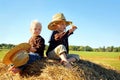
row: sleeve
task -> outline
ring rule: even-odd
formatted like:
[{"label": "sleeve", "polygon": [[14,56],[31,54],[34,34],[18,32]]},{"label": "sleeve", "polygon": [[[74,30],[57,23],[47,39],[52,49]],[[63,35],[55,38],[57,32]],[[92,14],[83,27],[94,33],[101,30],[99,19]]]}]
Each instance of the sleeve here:
[{"label": "sleeve", "polygon": [[61,40],[65,38],[67,38],[72,34],[74,33],[69,33],[69,29],[67,32],[56,33],[54,36],[54,38],[56,41]]},{"label": "sleeve", "polygon": [[33,41],[31,37],[28,42],[32,47],[33,45]]},{"label": "sleeve", "polygon": [[41,37],[41,40],[40,38],[38,44],[36,48],[36,53],[40,53],[38,52],[43,53],[44,53],[45,47],[45,42],[44,38]]},{"label": "sleeve", "polygon": [[39,48],[41,51],[45,49],[45,40],[42,38],[39,43],[39,47],[35,49],[37,49],[37,52]]}]

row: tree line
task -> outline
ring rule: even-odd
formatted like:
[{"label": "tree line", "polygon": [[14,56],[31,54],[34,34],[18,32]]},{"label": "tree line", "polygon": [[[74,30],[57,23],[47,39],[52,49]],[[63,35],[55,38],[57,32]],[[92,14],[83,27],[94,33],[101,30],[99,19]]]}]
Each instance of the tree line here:
[{"label": "tree line", "polygon": [[[78,46],[70,45],[69,48],[69,50],[76,51],[88,51],[101,52],[120,52],[120,46],[118,47],[111,46],[107,47],[103,46],[104,47],[94,48],[93,48],[89,46]],[[16,46],[13,44],[6,44],[2,43],[4,44],[0,44],[0,49],[10,49]],[[49,49],[48,48],[48,45],[46,45],[45,50]]]},{"label": "tree line", "polygon": [[69,49],[75,51],[88,51],[101,52],[120,52],[120,46],[118,47],[111,46],[107,47],[103,46],[104,47],[94,48],[93,48],[89,46],[69,46]]},{"label": "tree line", "polygon": [[0,45],[0,49],[10,49],[16,46],[13,44],[7,44],[3,43],[1,44]]}]

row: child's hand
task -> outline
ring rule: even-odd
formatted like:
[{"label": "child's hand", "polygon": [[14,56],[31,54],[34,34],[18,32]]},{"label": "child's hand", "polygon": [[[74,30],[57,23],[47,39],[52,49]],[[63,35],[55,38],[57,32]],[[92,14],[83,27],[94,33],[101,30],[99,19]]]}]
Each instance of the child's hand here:
[{"label": "child's hand", "polygon": [[13,66],[11,66],[8,70],[8,71],[13,73],[14,74],[20,73],[21,70],[20,69]]},{"label": "child's hand", "polygon": [[73,25],[69,31],[69,34],[73,32],[77,29],[77,27]]},{"label": "child's hand", "polygon": [[31,47],[30,50],[31,52],[35,52],[37,50],[33,47]]},{"label": "child's hand", "polygon": [[77,27],[73,25],[72,28],[73,29],[77,29]]}]

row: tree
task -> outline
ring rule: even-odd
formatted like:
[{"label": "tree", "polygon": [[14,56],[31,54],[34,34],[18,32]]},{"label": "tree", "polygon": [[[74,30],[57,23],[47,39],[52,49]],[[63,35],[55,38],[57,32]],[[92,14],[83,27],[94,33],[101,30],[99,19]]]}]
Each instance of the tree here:
[{"label": "tree", "polygon": [[79,51],[84,51],[84,48],[86,47],[80,46],[79,49]]},{"label": "tree", "polygon": [[120,52],[120,47],[118,47],[118,52]]},{"label": "tree", "polygon": [[107,47],[106,50],[108,52],[112,52],[114,47],[115,46],[110,46],[112,47]]},{"label": "tree", "polygon": [[118,48],[117,47],[113,49],[113,52],[118,52]]},{"label": "tree", "polygon": [[90,46],[86,46],[85,49],[85,51],[93,51],[93,50]]},{"label": "tree", "polygon": [[0,49],[10,49],[14,47],[16,45],[10,44],[6,44],[2,43],[4,44],[0,44]]}]

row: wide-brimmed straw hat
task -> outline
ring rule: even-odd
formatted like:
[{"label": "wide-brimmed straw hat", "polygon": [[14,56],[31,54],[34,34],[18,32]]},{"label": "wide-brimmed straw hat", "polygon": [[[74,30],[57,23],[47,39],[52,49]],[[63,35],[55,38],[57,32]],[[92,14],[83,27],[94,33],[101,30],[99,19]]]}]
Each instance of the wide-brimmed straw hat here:
[{"label": "wide-brimmed straw hat", "polygon": [[16,46],[6,53],[6,54],[3,59],[3,63],[7,65],[11,65],[11,64],[15,66],[16,67],[22,66],[22,65],[26,64],[29,59],[29,57],[28,53],[30,48],[30,44],[26,43],[22,43]]},{"label": "wide-brimmed straw hat", "polygon": [[66,26],[70,25],[72,22],[70,21],[66,21],[66,19],[63,13],[59,13],[55,14],[52,18],[52,22],[49,23],[48,28],[48,29],[52,30],[56,30],[57,28],[56,23],[58,23],[62,22],[62,21],[66,23]]}]

